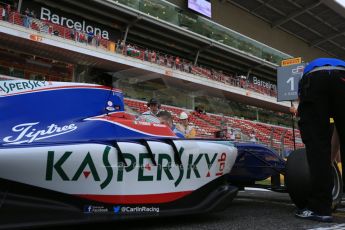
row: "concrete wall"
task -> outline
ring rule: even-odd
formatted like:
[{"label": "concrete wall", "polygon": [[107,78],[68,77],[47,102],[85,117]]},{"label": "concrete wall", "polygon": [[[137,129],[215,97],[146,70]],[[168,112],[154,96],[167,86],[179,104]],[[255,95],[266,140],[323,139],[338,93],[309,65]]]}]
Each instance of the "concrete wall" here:
[{"label": "concrete wall", "polygon": [[[306,62],[318,57],[329,57],[329,55],[320,49],[309,47],[309,45],[300,39],[278,28],[272,29],[270,25],[263,20],[234,5],[223,0],[211,0],[212,4],[212,20],[222,25],[260,42],[295,57],[301,56],[304,61]],[[168,1],[186,10],[186,0],[170,0]]]}]

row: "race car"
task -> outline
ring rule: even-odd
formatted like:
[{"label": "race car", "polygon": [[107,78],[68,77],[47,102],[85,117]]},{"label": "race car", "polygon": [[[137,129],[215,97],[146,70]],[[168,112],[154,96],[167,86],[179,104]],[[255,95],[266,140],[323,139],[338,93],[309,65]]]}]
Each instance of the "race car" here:
[{"label": "race car", "polygon": [[[138,121],[131,115],[124,112],[124,104],[122,91],[116,89],[92,84],[22,80],[0,81],[0,228],[10,228],[59,225],[118,220],[124,218],[190,214],[221,210],[227,207],[237,194],[238,190],[246,186],[261,187],[256,182],[285,175],[287,186],[278,182],[263,187],[276,191],[288,192],[297,206],[303,206],[306,191],[299,189],[303,187],[308,188],[308,173],[305,164],[305,155],[302,151],[291,154],[287,162],[272,150],[259,144],[245,143],[233,143],[227,140],[213,139],[180,139],[165,125]],[[335,178],[334,201],[338,202],[342,187],[339,171],[335,168]]]},{"label": "race car", "polygon": [[18,80],[0,81],[0,228],[13,228],[17,227],[107,221],[136,216],[178,215],[222,209],[237,195],[238,187],[227,184],[227,177],[237,157],[237,150],[231,142],[218,140],[194,140],[180,139],[165,125],[138,121],[131,115],[124,113],[123,93],[119,90],[92,84]]}]

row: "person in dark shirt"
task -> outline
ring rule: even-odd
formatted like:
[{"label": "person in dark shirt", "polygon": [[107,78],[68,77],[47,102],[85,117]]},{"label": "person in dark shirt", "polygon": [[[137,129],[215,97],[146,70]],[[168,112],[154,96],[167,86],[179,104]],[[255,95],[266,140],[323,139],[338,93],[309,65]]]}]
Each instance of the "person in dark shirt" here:
[{"label": "person in dark shirt", "polygon": [[4,15],[4,19],[5,21],[9,21],[10,17],[11,9],[11,5],[10,4],[6,4],[5,8],[3,9],[5,13]]},{"label": "person in dark shirt", "polygon": [[[299,84],[299,98],[298,115],[300,116],[299,125],[302,140],[305,144],[311,182],[311,192],[308,197],[306,208],[297,211],[295,215],[300,218],[314,220],[324,222],[332,222],[332,195],[333,183],[331,163],[331,141],[332,131],[329,117],[333,117],[335,126],[338,132],[339,138],[339,142],[342,149],[345,145],[345,112],[343,108],[345,97],[345,62],[334,58],[320,58],[313,61],[306,66],[301,80]],[[345,165],[345,160],[344,153],[342,152],[342,165]]]},{"label": "person in dark shirt", "polygon": [[155,98],[151,98],[148,102],[147,104],[148,110],[143,113],[139,116],[138,120],[143,121],[154,123],[160,123],[160,121],[157,117],[157,115],[160,111],[160,106],[161,108],[160,102]]},{"label": "person in dark shirt", "polygon": [[92,31],[88,31],[90,32],[87,32],[87,40],[89,44],[91,44],[94,36],[94,33]]}]

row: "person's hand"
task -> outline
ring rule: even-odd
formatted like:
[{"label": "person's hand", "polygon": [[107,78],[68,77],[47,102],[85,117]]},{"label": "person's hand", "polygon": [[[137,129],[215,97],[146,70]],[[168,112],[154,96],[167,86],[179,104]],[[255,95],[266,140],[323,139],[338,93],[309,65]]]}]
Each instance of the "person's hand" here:
[{"label": "person's hand", "polygon": [[295,106],[291,106],[289,109],[290,113],[292,113],[295,117],[297,113],[297,108]]}]

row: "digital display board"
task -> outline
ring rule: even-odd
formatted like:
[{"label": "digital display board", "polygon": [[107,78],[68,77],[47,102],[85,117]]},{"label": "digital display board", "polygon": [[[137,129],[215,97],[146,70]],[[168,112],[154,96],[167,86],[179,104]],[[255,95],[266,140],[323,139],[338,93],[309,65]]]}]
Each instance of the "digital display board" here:
[{"label": "digital display board", "polygon": [[188,0],[188,8],[197,12],[201,14],[210,18],[211,18],[211,2],[207,0]]}]

